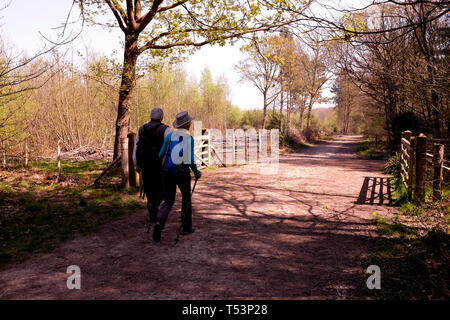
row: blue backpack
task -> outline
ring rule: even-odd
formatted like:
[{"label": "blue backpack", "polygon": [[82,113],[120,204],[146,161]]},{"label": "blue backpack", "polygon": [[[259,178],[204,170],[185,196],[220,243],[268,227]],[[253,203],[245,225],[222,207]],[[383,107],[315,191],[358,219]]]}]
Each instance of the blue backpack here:
[{"label": "blue backpack", "polygon": [[[166,139],[169,139],[169,144],[164,154],[162,163],[163,169],[163,170],[172,174],[175,174],[180,167],[181,166],[174,163],[173,164],[172,158],[172,154],[173,150],[178,144],[183,142],[183,138],[181,135],[178,140],[179,141],[172,141],[172,133],[170,133],[167,137]],[[179,152],[179,156],[183,158],[184,150],[184,145],[183,147]],[[187,143],[185,146],[187,147],[188,145]]]}]

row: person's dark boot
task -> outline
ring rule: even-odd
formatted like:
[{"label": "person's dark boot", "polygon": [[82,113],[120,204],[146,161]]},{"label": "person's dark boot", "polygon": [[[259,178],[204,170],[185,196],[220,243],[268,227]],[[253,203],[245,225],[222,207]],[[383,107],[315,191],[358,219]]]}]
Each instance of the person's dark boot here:
[{"label": "person's dark boot", "polygon": [[161,240],[161,234],[163,227],[160,222],[156,222],[155,226],[154,227],[153,236],[153,240],[156,242],[160,242]]},{"label": "person's dark boot", "polygon": [[191,227],[190,229],[184,229],[183,227],[181,234],[182,235],[187,235],[191,234],[195,232],[195,229]]}]

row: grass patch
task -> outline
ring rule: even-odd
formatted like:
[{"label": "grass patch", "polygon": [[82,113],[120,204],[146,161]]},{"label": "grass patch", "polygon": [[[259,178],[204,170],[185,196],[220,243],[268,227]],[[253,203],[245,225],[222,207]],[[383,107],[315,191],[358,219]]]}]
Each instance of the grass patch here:
[{"label": "grass patch", "polygon": [[433,229],[423,236],[407,238],[396,237],[379,239],[376,243],[368,263],[378,265],[382,271],[381,286],[381,290],[370,291],[366,289],[365,294],[376,299],[385,300],[430,300],[441,299],[448,300],[450,297],[449,287],[450,281],[449,264],[448,257],[449,253],[450,237],[446,232],[437,229]]},{"label": "grass patch", "polygon": [[[92,160],[90,161],[82,161],[78,162],[68,161],[61,161],[61,166],[62,174],[65,175],[75,176],[90,175],[92,171],[96,171],[103,170],[108,164],[108,160]],[[50,160],[48,161],[30,161],[30,167],[39,170],[43,172],[54,173],[54,174],[58,173],[57,160]]]},{"label": "grass patch", "polygon": [[412,203],[408,202],[401,204],[400,210],[403,215],[413,216],[417,216],[422,214],[424,212],[423,208]]},{"label": "grass patch", "polygon": [[413,229],[410,228],[398,222],[398,217],[396,216],[394,217],[393,222],[390,223],[383,218],[378,216],[375,216],[375,221],[377,225],[378,231],[380,235],[384,235],[400,237],[407,237],[415,234],[413,230]]},{"label": "grass patch", "polygon": [[[53,180],[48,180],[46,175],[37,175],[32,172],[14,171],[3,172],[0,177],[0,268],[10,263],[24,261],[33,253],[47,252],[58,246],[60,242],[72,238],[78,233],[84,233],[95,231],[100,225],[116,219],[122,215],[137,212],[145,207],[145,201],[138,199],[138,187],[122,188],[120,184],[114,183],[116,177],[105,178],[106,185],[98,188],[92,186],[94,178],[83,179],[83,183],[71,177],[75,176],[82,176],[95,170],[102,170],[105,166],[102,161],[86,161],[82,163],[71,163],[66,168],[65,174],[72,173],[67,178],[70,183],[57,183]],[[48,161],[36,165],[36,172],[52,173],[55,168],[55,163]]]},{"label": "grass patch", "polygon": [[442,205],[432,205],[418,206],[406,201],[406,190],[397,178],[394,183],[399,207],[399,214],[393,216],[391,222],[374,212],[374,218],[378,233],[383,236],[377,239],[368,260],[368,264],[378,265],[382,271],[382,290],[369,291],[364,288],[364,294],[376,299],[413,300],[450,299],[449,287],[450,281],[449,254],[450,242],[448,213],[442,217],[436,213],[436,208]]},{"label": "grass patch", "polygon": [[359,144],[358,149],[358,154],[364,158],[366,159],[375,160],[385,160],[387,156],[386,152],[385,151],[380,143],[378,145],[375,143],[375,139],[371,138],[366,138],[368,139],[365,139]]},{"label": "grass patch", "polygon": [[407,202],[407,191],[401,180],[401,178],[394,178],[391,180],[394,190],[394,195],[392,204],[395,206],[400,206]]},{"label": "grass patch", "polygon": [[312,145],[298,136],[292,135],[288,137],[284,136],[285,135],[280,135],[280,146],[285,146],[288,150],[286,151],[297,152],[301,151],[304,149],[312,146]]}]

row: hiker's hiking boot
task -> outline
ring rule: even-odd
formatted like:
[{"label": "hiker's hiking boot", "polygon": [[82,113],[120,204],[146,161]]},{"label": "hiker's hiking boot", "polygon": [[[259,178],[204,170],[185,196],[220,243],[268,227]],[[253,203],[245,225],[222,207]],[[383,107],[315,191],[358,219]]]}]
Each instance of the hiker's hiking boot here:
[{"label": "hiker's hiking boot", "polygon": [[161,238],[161,233],[163,228],[161,224],[158,222],[157,222],[154,227],[153,236],[153,240],[156,242],[160,242]]},{"label": "hiker's hiking boot", "polygon": [[189,228],[191,229],[183,229],[181,233],[179,234],[183,235],[187,235],[191,234],[195,232],[195,229],[193,228]]}]

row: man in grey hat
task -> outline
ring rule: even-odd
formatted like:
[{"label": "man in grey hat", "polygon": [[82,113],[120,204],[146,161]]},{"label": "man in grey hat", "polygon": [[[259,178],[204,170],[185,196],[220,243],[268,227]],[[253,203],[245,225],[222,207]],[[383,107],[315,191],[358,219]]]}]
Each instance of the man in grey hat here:
[{"label": "man in grey hat", "polygon": [[162,108],[154,108],[151,112],[151,121],[140,127],[136,139],[133,155],[133,159],[137,173],[142,171],[143,184],[147,201],[147,207],[149,214],[149,221],[150,225],[156,222],[156,215],[163,198],[162,193],[163,189],[162,182],[162,177],[161,162],[158,156],[160,150],[163,144],[165,139],[170,133],[170,128],[162,122],[164,114]]},{"label": "man in grey hat", "polygon": [[161,239],[161,233],[170,212],[175,202],[176,189],[177,185],[182,195],[182,206],[181,210],[182,230],[181,234],[185,235],[193,233],[195,231],[192,227],[191,183],[191,178],[190,171],[192,170],[196,179],[200,178],[201,174],[196,165],[194,158],[194,140],[188,131],[194,118],[186,112],[177,113],[176,119],[173,125],[177,130],[169,134],[166,138],[158,156],[163,159],[162,169],[163,171],[164,201],[159,210],[153,234],[153,240],[158,243]]}]

